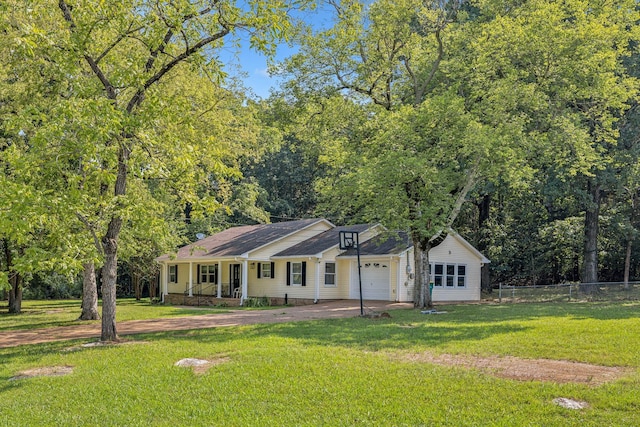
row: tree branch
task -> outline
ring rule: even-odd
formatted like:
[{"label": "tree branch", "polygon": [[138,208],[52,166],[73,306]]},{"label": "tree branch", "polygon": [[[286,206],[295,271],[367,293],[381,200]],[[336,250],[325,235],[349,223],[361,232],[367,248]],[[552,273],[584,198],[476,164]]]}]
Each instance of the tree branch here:
[{"label": "tree branch", "polygon": [[100,255],[102,256],[104,255],[104,251],[101,243],[100,240],[97,235],[95,229],[87,219],[82,215],[78,212],[76,212],[76,215],[79,220],[84,224],[87,229],[92,235],[94,242],[94,244]]},{"label": "tree branch", "polygon": [[139,31],[145,27],[141,27],[143,26],[137,27],[132,29],[133,22],[131,23],[128,30],[120,35],[95,59],[96,65],[116,46],[125,38],[131,34],[135,33]]},{"label": "tree branch", "polygon": [[127,106],[126,111],[130,113],[143,101],[146,90],[162,78],[166,74],[182,61],[189,57],[207,45],[225,36],[230,33],[230,28],[226,27],[224,29],[215,34],[200,40],[167,63],[143,84],[142,88],[138,89],[129,102]]},{"label": "tree branch", "polygon": [[[83,56],[89,65],[93,72],[99,79],[105,89],[108,98],[115,101],[117,98],[117,93],[114,87],[110,82],[97,63],[91,56],[83,52]],[[71,10],[64,0],[59,0],[59,7],[63,14],[64,18],[67,22],[72,33],[76,30],[77,26],[71,14]]]},{"label": "tree branch", "polygon": [[416,98],[414,102],[416,105],[420,103],[428,86],[433,80],[441,62],[444,54],[443,44],[440,33],[440,29],[437,29],[434,34],[438,45],[437,50],[437,56],[431,68],[431,70],[427,78],[419,87],[417,85],[415,88],[415,94]]}]

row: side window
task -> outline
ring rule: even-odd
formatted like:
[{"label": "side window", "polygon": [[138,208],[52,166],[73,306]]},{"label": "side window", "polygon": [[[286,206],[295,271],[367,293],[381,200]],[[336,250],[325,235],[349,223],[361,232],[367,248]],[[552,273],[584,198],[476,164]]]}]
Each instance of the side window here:
[{"label": "side window", "polygon": [[286,262],[286,269],[287,273],[286,284],[288,286],[306,286],[306,262],[305,261],[301,262]]},{"label": "side window", "polygon": [[302,285],[302,263],[300,262],[295,262],[291,264],[291,284],[294,285]]},{"label": "side window", "polygon": [[271,263],[262,263],[261,266],[261,277],[264,278],[272,278]]},{"label": "side window", "polygon": [[177,283],[177,265],[172,265],[170,266],[169,267],[169,274],[168,281],[171,283]]},{"label": "side window", "polygon": [[460,287],[465,287],[466,285],[466,266],[464,265],[458,265],[457,268],[457,286]]},{"label": "side window", "polygon": [[442,287],[443,285],[443,281],[444,265],[442,264],[435,264],[434,267],[434,274],[433,279],[435,288],[436,287]]},{"label": "side window", "polygon": [[446,267],[446,286],[448,287],[452,287],[454,286],[455,278],[455,265],[451,264],[447,264]]},{"label": "side window", "polygon": [[325,286],[335,286],[336,284],[335,275],[336,277],[336,264],[333,262],[326,262],[325,265]]}]

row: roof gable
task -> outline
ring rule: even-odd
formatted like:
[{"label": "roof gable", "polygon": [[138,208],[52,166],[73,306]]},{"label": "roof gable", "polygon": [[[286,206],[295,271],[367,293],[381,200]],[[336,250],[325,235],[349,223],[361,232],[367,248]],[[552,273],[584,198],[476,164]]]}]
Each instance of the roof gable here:
[{"label": "roof gable", "polygon": [[[406,232],[384,232],[360,244],[360,255],[363,256],[388,255],[397,255],[402,253],[409,249],[412,245],[410,238]],[[350,249],[338,256],[341,257],[349,257],[357,255],[357,249]]]},{"label": "roof gable", "polygon": [[361,233],[373,227],[372,225],[364,224],[357,224],[359,225],[345,226],[341,226],[335,227],[308,239],[282,251],[272,256],[275,257],[290,257],[311,256],[315,256],[327,250],[338,246],[339,242],[339,235],[340,231],[355,231]]},{"label": "roof gable", "polygon": [[[263,247],[320,222],[325,222],[332,226],[326,219],[306,219],[294,221],[233,227],[205,238],[179,249],[176,255],[176,259],[219,258],[242,256]],[[164,255],[156,259],[160,261],[170,259],[169,255]]]}]

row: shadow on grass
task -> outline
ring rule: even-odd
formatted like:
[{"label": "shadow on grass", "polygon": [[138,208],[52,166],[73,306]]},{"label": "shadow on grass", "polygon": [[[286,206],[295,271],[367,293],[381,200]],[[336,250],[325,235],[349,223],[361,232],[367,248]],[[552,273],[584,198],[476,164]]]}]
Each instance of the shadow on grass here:
[{"label": "shadow on grass", "polygon": [[522,321],[545,317],[553,317],[564,318],[569,317],[582,319],[613,320],[636,318],[640,317],[640,302],[635,301],[631,302],[578,302],[572,303],[562,302],[502,304],[480,304],[448,306],[444,305],[438,306],[438,310],[447,311],[449,315],[454,312],[455,316],[448,316],[447,321],[452,323],[481,322]]},{"label": "shadow on grass", "polygon": [[[28,364],[38,365],[43,357],[55,354],[59,354],[67,351],[72,346],[86,343],[89,340],[85,339],[83,340],[72,340],[47,343],[30,344],[0,349],[0,360],[2,360],[3,364],[10,365],[13,360],[19,360],[21,363]],[[7,379],[15,373],[11,373],[6,379],[0,374],[0,381]]]},{"label": "shadow on grass", "polygon": [[239,327],[157,333],[144,335],[150,339],[162,339],[220,343],[240,339],[249,339],[270,336],[299,340],[314,345],[329,345],[359,348],[373,351],[383,349],[409,349],[413,347],[443,347],[452,342],[471,342],[483,340],[493,336],[525,332],[531,329],[525,322],[541,318],[556,318],[560,321],[575,319],[615,320],[637,318],[640,314],[640,304],[602,303],[538,303],[534,304],[494,305],[464,305],[438,306],[438,310],[447,312],[439,315],[421,314],[419,310],[395,310],[390,312],[391,319],[372,319],[356,317],[352,318],[255,325]]},{"label": "shadow on grass", "polygon": [[529,329],[523,326],[503,324],[485,325],[456,325],[431,323],[398,319],[379,319],[352,318],[348,319],[319,320],[284,323],[251,325],[239,327],[167,332],[140,335],[140,339],[165,339],[175,341],[195,341],[199,343],[222,343],[239,339],[248,340],[272,336],[287,339],[292,339],[312,345],[349,347],[373,351],[385,349],[407,349],[426,346],[435,348],[454,341],[476,341],[498,334],[510,334],[524,331]]}]

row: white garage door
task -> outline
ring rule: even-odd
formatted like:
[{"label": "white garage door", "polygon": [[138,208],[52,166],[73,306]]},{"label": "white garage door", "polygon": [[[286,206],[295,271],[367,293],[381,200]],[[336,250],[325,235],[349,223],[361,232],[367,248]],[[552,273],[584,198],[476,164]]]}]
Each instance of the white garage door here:
[{"label": "white garage door", "polygon": [[[390,290],[390,264],[389,260],[367,260],[361,262],[362,285],[363,299],[368,300],[389,300]],[[357,265],[354,261],[355,274],[351,275],[353,276],[351,297],[355,299],[360,298],[358,278]]]}]

